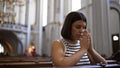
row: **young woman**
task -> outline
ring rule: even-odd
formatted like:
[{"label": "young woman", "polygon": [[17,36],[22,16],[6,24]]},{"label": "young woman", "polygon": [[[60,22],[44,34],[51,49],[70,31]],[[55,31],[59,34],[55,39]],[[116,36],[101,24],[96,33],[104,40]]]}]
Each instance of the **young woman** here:
[{"label": "young woman", "polygon": [[101,63],[105,64],[107,63],[105,59],[100,55],[99,55],[93,47],[91,42],[91,38],[89,33],[86,28],[87,24],[87,22],[86,18],[83,13],[77,12],[70,12],[66,17],[66,19],[65,20],[61,31],[62,39],[56,40],[52,42],[52,52],[51,50],[53,64],[56,66],[72,66],[80,64],[92,64]]}]

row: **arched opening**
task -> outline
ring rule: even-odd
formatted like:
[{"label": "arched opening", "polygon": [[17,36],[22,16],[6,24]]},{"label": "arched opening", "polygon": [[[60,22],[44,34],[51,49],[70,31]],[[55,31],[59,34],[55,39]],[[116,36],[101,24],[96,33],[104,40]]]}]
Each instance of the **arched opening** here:
[{"label": "arched opening", "polygon": [[2,48],[4,49],[0,51],[3,53],[3,56],[16,56],[24,54],[23,53],[23,47],[22,43],[19,39],[14,32],[7,30],[0,30],[0,40],[1,48]]}]

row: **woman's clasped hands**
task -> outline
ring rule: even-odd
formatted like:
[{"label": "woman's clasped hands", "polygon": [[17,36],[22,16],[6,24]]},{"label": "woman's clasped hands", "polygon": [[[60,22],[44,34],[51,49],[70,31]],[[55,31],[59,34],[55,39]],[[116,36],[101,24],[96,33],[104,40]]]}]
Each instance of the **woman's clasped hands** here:
[{"label": "woman's clasped hands", "polygon": [[90,46],[91,41],[89,32],[85,29],[83,29],[80,34],[80,40],[79,38],[80,42],[81,46],[80,44],[81,48],[82,49],[88,50]]}]

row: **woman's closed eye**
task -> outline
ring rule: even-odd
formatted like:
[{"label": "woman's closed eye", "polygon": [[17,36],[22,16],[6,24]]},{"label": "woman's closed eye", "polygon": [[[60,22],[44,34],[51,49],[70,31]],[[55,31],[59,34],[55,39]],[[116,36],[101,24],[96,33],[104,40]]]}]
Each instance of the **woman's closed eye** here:
[{"label": "woman's closed eye", "polygon": [[86,26],[82,27],[84,26],[76,26],[77,29],[86,29]]}]

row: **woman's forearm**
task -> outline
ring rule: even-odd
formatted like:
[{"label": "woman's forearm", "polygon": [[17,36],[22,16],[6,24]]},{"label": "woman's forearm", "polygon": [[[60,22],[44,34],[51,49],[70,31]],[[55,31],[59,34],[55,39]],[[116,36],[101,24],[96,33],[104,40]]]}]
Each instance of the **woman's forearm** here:
[{"label": "woman's forearm", "polygon": [[101,63],[106,64],[107,63],[105,59],[99,54],[98,55],[98,51],[97,53],[94,49],[92,49],[88,51],[91,56],[96,63]]},{"label": "woman's forearm", "polygon": [[73,56],[68,57],[64,57],[64,58],[60,60],[61,59],[57,60],[57,63],[55,59],[54,62],[55,66],[72,66],[76,65],[79,60],[81,59],[85,52],[86,54],[87,50],[79,50],[79,51],[72,55]]}]

